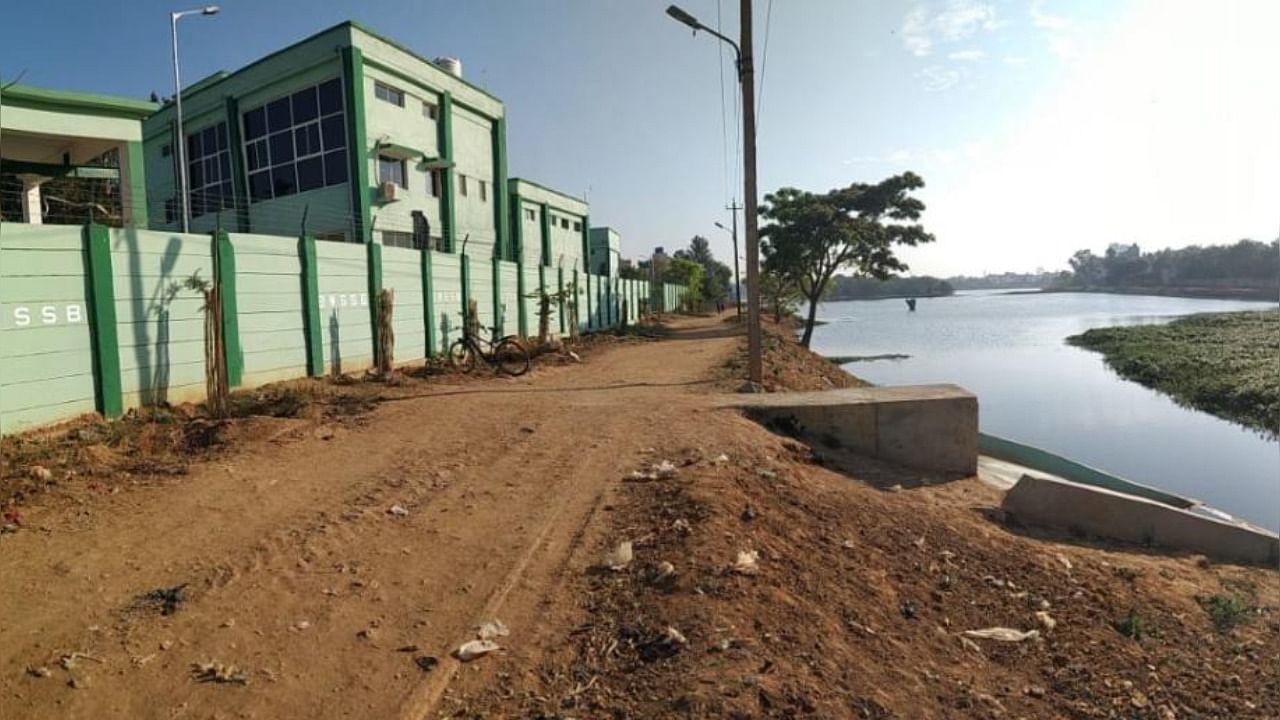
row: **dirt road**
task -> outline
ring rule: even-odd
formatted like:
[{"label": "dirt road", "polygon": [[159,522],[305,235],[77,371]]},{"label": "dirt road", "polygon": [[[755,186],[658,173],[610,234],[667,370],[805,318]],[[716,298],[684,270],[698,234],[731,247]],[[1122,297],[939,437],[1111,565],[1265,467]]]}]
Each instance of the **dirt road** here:
[{"label": "dirt road", "polygon": [[[705,321],[685,339],[634,343],[590,356],[585,364],[542,369],[524,378],[456,386],[432,384],[417,396],[384,403],[355,429],[295,429],[272,441],[255,441],[164,486],[144,486],[67,509],[27,512],[28,531],[3,538],[0,558],[0,717],[155,717],[425,717],[448,688],[459,663],[447,656],[482,622],[500,617],[527,638],[530,628],[554,623],[564,609],[540,604],[563,577],[570,555],[587,539],[612,487],[656,438],[694,432],[702,406],[698,388],[736,343]],[[249,680],[247,685],[192,681],[193,663],[233,664]],[[184,601],[167,616],[162,603],[139,600],[147,592],[181,585]],[[441,664],[427,672],[414,662],[429,655]]]}]

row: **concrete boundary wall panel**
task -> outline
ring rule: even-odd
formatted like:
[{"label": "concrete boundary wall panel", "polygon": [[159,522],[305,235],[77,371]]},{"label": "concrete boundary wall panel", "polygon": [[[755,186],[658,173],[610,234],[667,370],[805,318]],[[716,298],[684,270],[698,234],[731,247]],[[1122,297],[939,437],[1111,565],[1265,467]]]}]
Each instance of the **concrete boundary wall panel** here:
[{"label": "concrete boundary wall panel", "polygon": [[384,246],[382,250],[383,278],[383,288],[394,290],[393,329],[395,337],[394,358],[396,364],[420,362],[425,358],[426,344],[422,287],[421,251],[398,247]]},{"label": "concrete boundary wall panel", "polygon": [[469,298],[477,303],[477,312],[482,335],[488,338],[495,323],[494,302],[493,268],[491,259],[479,259],[474,256],[469,256],[469,271],[468,275],[470,280]]},{"label": "concrete boundary wall panel", "polygon": [[462,305],[461,263],[459,255],[438,252],[432,254],[432,287],[435,316],[432,321],[436,330],[437,351],[442,354],[447,352],[449,345],[462,336],[463,311]]},{"label": "concrete boundary wall panel", "polygon": [[203,293],[184,286],[191,277],[210,282],[214,279],[211,236],[113,228],[109,232],[118,330],[123,404],[125,408],[164,403],[199,402],[205,397],[204,327]]},{"label": "concrete boundary wall panel", "polygon": [[[525,298],[528,320],[528,335],[535,338],[538,333],[540,302],[538,297],[539,287],[539,267],[535,264],[524,265],[523,270],[525,278]],[[552,302],[549,320],[549,335],[554,336],[558,335],[557,305]],[[548,267],[546,271],[547,285],[546,292],[554,294],[556,290],[554,272]]]},{"label": "concrete boundary wall panel", "polygon": [[351,373],[365,370],[373,366],[372,335],[369,306],[366,246],[356,243],[317,242],[316,247],[322,350],[325,360],[325,370],[329,373]]},{"label": "concrete boundary wall panel", "polygon": [[519,279],[519,267],[514,262],[500,261],[499,269],[501,286],[500,297],[500,305],[506,305],[499,308],[503,318],[503,334],[519,334],[520,299],[518,283]]},{"label": "concrete boundary wall panel", "polygon": [[241,387],[252,387],[272,382],[307,376],[306,340],[301,267],[296,238],[246,234],[230,234],[236,265],[236,294],[240,343],[244,361],[244,371]]},{"label": "concrete boundary wall panel", "polygon": [[82,228],[78,226],[41,226],[6,223],[0,235],[0,433],[9,433],[48,424],[95,411],[95,392]]}]

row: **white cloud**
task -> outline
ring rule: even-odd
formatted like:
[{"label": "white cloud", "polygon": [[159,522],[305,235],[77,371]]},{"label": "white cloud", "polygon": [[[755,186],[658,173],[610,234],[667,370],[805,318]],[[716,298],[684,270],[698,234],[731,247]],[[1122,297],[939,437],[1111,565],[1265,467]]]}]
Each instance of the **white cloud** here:
[{"label": "white cloud", "polygon": [[910,9],[904,17],[900,32],[905,49],[917,57],[929,56],[938,42],[953,43],[967,39],[979,31],[995,31],[1005,23],[998,19],[995,7],[992,3],[979,0],[948,0],[940,9],[933,9],[929,4],[921,3]]},{"label": "white cloud", "polygon": [[953,61],[968,62],[977,61],[986,57],[985,50],[970,50],[954,51],[948,54],[948,59]]},{"label": "white cloud", "polygon": [[915,76],[922,80],[924,89],[930,92],[939,92],[947,90],[958,84],[963,79],[963,74],[960,70],[939,65],[931,65],[918,70]]},{"label": "white cloud", "polygon": [[1026,63],[1026,58],[1019,56],[1004,56],[1001,61],[1006,65],[1019,66]]},{"label": "white cloud", "polygon": [[1066,17],[1052,14],[1045,12],[1046,0],[1032,0],[1029,11],[1032,21],[1034,27],[1047,30],[1061,30],[1065,29],[1071,25],[1072,21]]}]

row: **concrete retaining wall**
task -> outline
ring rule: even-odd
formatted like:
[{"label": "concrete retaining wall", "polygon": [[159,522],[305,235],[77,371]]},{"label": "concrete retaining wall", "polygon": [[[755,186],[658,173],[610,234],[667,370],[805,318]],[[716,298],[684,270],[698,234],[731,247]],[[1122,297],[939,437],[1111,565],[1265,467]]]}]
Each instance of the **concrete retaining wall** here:
[{"label": "concrete retaining wall", "polygon": [[768,424],[776,424],[828,446],[837,446],[920,470],[967,476],[976,474],[978,449],[978,404],[976,396],[955,385],[920,385],[914,386],[854,388],[814,392],[736,396],[726,397],[725,404],[741,407]]},{"label": "concrete retaining wall", "polygon": [[1063,530],[1092,537],[1154,546],[1198,553],[1220,560],[1275,566],[1280,563],[1280,539],[1274,534],[1250,527],[1220,521],[1146,499],[1062,480],[1053,480],[1026,475],[1006,494],[1002,508],[1020,522],[1027,525]]}]

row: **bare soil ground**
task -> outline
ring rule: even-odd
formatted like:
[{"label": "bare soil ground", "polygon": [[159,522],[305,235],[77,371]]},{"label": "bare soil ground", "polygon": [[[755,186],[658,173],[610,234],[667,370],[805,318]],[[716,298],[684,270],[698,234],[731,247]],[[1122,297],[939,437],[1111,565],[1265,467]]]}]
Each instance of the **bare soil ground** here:
[{"label": "bare soil ground", "polygon": [[[1277,572],[1028,534],[1005,525],[995,510],[999,496],[973,479],[919,488],[904,471],[859,458],[823,456],[711,404],[708,395],[731,387],[742,337],[714,319],[681,319],[668,339],[598,339],[581,364],[544,364],[523,379],[412,378],[397,384],[304,381],[244,401],[258,414],[220,425],[169,415],[120,425],[103,423],[6,444],[2,502],[18,529],[0,536],[0,718],[195,718],[443,717],[1270,718],[1280,715],[1280,590]],[[770,345],[773,390],[857,382],[775,334]],[[498,651],[464,664],[449,654],[495,618],[510,628]],[[1016,643],[964,639],[960,632],[992,626],[1040,630],[1040,637]],[[631,541],[635,559],[616,571],[597,566],[620,541]],[[623,479],[664,460],[676,466],[673,477],[641,481]],[[754,574],[732,570],[739,551],[759,553]]]}]

